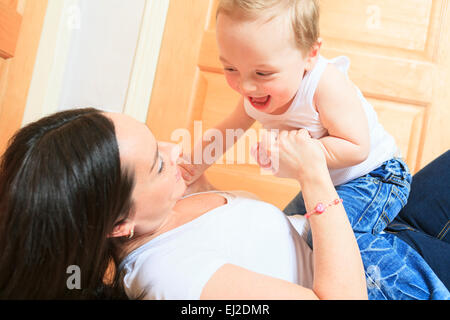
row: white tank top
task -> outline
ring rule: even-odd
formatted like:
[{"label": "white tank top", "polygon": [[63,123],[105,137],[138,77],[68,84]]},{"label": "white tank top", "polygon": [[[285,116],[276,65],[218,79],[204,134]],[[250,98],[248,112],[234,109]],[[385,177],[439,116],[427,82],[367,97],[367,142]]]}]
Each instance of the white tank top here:
[{"label": "white tank top", "polygon": [[[313,99],[319,82],[328,64],[332,63],[342,72],[348,77],[348,71],[350,64],[349,58],[342,56],[332,59],[327,59],[320,55],[314,68],[305,75],[302,81],[299,89],[290,107],[284,114],[278,115],[267,114],[256,109],[245,99],[244,104],[245,109],[248,115],[261,123],[265,129],[272,129],[287,130],[295,128],[303,128],[307,130],[313,138],[318,139],[328,135],[327,131],[320,122],[319,115],[314,106]],[[370,172],[381,165],[384,162],[396,156],[400,156],[399,150],[393,137],[385,131],[383,127],[378,121],[377,115],[371,104],[364,98],[359,88],[356,88],[368,119],[369,125],[371,143],[371,147],[369,155],[367,159],[361,163],[354,166],[338,169],[330,169],[330,175],[333,181],[334,185],[339,185],[360,177]]]},{"label": "white tank top", "polygon": [[160,235],[130,253],[122,262],[119,268],[124,275],[124,289],[130,299],[157,299],[196,300],[200,298],[204,286],[216,271],[225,264],[233,264],[249,270],[301,285],[312,289],[314,276],[313,265],[313,253],[304,240],[306,220],[303,216],[298,215],[287,217],[276,207],[267,203],[248,198],[248,194],[235,192],[219,193],[227,199],[227,203],[212,210],[187,223]]}]

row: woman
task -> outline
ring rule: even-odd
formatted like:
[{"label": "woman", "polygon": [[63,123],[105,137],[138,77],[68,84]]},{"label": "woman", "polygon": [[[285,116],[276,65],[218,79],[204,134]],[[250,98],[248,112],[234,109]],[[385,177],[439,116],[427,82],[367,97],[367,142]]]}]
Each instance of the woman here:
[{"label": "woman", "polygon": [[[313,211],[318,202],[333,203],[322,215],[311,215],[310,221],[315,252],[310,251],[293,224],[279,210],[268,204],[227,194],[205,193],[181,199],[186,189],[176,163],[180,151],[171,145],[157,142],[145,126],[123,115],[105,114],[93,109],[62,112],[43,119],[20,130],[12,140],[3,158],[0,176],[0,298],[123,298],[124,288],[131,298],[160,298],[249,299],[253,298],[334,299],[367,298],[367,292],[363,266],[356,241],[342,205],[334,202],[337,198],[320,149],[304,131],[291,133],[282,140],[284,146],[280,154],[280,165],[286,175],[299,180],[308,211]],[[67,284],[67,267],[77,264],[81,271],[81,290],[69,290]],[[429,276],[426,289],[430,297],[448,297],[448,291],[442,291],[438,280]],[[208,234],[213,238],[203,238],[197,231],[208,232],[210,226],[223,234]],[[124,272],[105,275],[111,262]],[[195,247],[177,247],[184,244],[171,239],[189,240]],[[295,143],[302,143],[301,153],[293,153],[291,146]],[[226,247],[228,239],[233,246]],[[225,244],[219,249],[216,244]]]}]

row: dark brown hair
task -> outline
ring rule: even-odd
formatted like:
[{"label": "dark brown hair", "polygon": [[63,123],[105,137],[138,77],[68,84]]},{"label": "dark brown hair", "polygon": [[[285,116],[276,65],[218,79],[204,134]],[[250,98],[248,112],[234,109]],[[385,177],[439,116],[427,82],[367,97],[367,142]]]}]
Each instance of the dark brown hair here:
[{"label": "dark brown hair", "polygon": [[[28,125],[15,134],[1,160],[0,169],[0,299],[74,299],[125,298],[118,273],[108,284],[104,282],[105,273],[110,265],[118,265],[114,241],[107,236],[118,221],[127,217],[132,207],[133,175],[121,167],[118,145],[113,122],[98,110],[90,108],[59,112]],[[81,289],[70,289],[67,285],[67,268],[72,265],[78,266],[81,273]]]}]

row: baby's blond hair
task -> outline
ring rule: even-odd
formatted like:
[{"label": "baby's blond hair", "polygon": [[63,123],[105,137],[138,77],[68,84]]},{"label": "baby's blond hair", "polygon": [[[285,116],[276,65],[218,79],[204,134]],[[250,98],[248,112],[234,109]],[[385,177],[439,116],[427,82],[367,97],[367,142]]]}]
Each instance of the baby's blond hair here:
[{"label": "baby's blond hair", "polygon": [[309,51],[318,40],[320,35],[319,24],[319,7],[318,0],[219,0],[216,17],[221,13],[231,16],[243,16],[250,19],[259,17],[262,14],[268,14],[270,19],[274,17],[281,12],[285,12],[289,14],[296,43],[299,49],[305,54]]}]

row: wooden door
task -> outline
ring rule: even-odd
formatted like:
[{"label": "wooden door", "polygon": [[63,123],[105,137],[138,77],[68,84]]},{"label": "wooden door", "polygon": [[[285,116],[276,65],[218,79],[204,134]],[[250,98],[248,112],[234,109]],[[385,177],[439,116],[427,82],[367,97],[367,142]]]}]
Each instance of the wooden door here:
[{"label": "wooden door", "polygon": [[[321,33],[324,43],[321,54],[328,58],[346,54],[351,60],[350,77],[374,106],[383,125],[395,138],[411,170],[415,172],[450,147],[450,90],[450,31],[449,0],[321,0]],[[147,124],[159,139],[176,142],[171,134],[178,128],[188,128],[194,136],[194,120],[202,121],[203,132],[213,126],[232,111],[239,96],[226,85],[218,55],[215,38],[215,10],[217,3],[213,0],[171,0],[167,20],[154,87],[148,113]],[[300,191],[297,182],[260,174],[259,169],[248,161],[244,164],[216,164],[207,171],[207,176],[216,187],[227,190],[243,189],[254,193],[264,200],[282,208]],[[255,124],[253,129],[258,129],[260,124]]]},{"label": "wooden door", "polygon": [[0,156],[4,151],[8,141],[15,131],[20,128],[26,104],[27,97],[33,71],[48,0],[0,0]]}]

